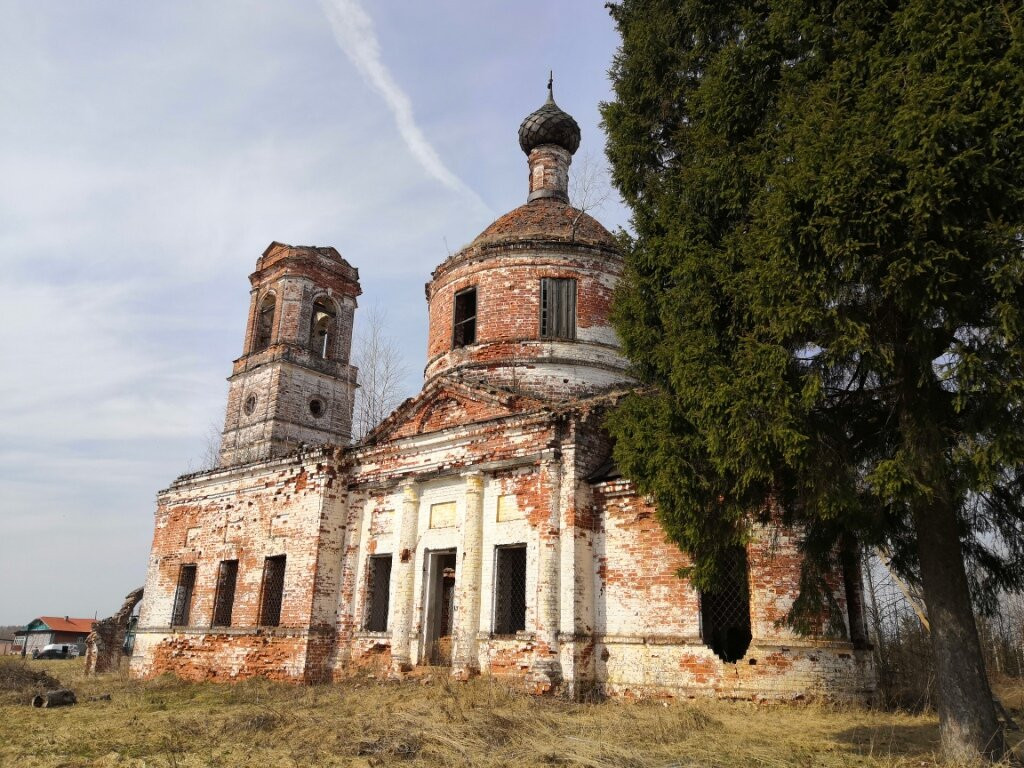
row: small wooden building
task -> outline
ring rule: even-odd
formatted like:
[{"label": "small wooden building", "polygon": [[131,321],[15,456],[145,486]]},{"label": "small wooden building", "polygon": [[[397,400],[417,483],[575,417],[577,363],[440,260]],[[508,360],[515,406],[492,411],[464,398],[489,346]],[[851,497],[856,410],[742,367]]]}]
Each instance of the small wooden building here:
[{"label": "small wooden building", "polygon": [[84,650],[85,639],[92,630],[94,618],[81,618],[42,616],[34,619],[22,630],[15,633],[16,652],[31,655],[34,650],[41,650],[48,644],[73,644]]}]

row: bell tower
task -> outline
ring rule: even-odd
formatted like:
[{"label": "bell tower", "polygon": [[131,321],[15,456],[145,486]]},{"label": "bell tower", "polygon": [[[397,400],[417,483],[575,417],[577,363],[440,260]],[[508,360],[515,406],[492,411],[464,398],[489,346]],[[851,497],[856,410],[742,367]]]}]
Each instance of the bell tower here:
[{"label": "bell tower", "polygon": [[243,355],[234,362],[230,383],[220,459],[221,467],[276,457],[290,452],[302,444],[347,444],[351,437],[357,369],[350,364],[353,319],[360,288],[357,270],[347,263],[333,247],[292,246],[274,242],[265,250],[251,276],[251,302]]}]

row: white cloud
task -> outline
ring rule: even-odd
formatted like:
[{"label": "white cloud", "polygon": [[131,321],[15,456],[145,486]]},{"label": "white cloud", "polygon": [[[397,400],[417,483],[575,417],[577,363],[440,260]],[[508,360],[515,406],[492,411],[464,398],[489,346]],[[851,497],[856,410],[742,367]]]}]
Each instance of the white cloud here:
[{"label": "white cloud", "polygon": [[157,309],[135,298],[143,293],[140,285],[127,282],[114,286],[100,282],[63,285],[23,282],[6,290],[8,315],[0,331],[0,343],[8,356],[21,364],[0,369],[0,443],[7,445],[37,443],[39,435],[47,435],[51,445],[77,441],[184,438],[195,432],[200,416],[184,419],[181,404],[187,397],[193,409],[205,399],[219,398],[220,392],[209,385],[215,372],[204,369],[200,356],[179,353],[167,359],[164,348],[150,340],[162,332],[183,333],[189,322],[171,314],[178,304]]},{"label": "white cloud", "polygon": [[321,0],[321,4],[330,23],[338,44],[366,81],[385,101],[393,116],[400,134],[410,152],[428,173],[449,188],[466,196],[483,211],[490,212],[489,208],[473,190],[447,168],[437,152],[424,135],[414,119],[411,99],[396,82],[382,60],[380,47],[371,18],[357,0]]}]

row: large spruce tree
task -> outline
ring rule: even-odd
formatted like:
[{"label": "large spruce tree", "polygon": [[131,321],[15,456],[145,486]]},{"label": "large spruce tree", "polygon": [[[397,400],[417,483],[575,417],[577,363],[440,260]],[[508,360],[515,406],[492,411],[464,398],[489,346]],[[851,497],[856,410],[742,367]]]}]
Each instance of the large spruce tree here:
[{"label": "large spruce tree", "polygon": [[948,758],[999,755],[1002,747],[975,627],[970,599],[1024,584],[1024,17],[1019,0],[987,3],[964,0],[750,0],[624,0],[609,6],[623,41],[611,70],[616,100],[602,107],[614,180],[633,213],[634,232],[616,305],[616,325],[645,392],[630,397],[610,420],[619,466],[646,492],[655,494],[666,531],[695,558],[691,577],[699,586],[713,583],[730,547],[746,540],[752,523],[774,509],[804,532],[804,588],[791,616],[794,625],[823,608],[819,574],[856,546],[886,545],[905,575],[921,584],[931,622],[943,747]]}]

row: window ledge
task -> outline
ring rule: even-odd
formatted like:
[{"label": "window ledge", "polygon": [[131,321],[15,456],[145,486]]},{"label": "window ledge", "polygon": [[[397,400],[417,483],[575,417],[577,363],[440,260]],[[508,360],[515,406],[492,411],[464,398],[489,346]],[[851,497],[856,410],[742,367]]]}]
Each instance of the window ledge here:
[{"label": "window ledge", "polygon": [[514,633],[498,633],[488,632],[478,633],[478,640],[510,641],[527,642],[532,642],[536,640],[537,636],[535,632],[521,630]]},{"label": "window ledge", "polygon": [[192,635],[204,635],[208,634],[241,636],[245,635],[268,636],[294,636],[310,634],[309,627],[295,627],[245,626],[157,626],[153,627],[138,628],[137,633],[158,633]]}]

